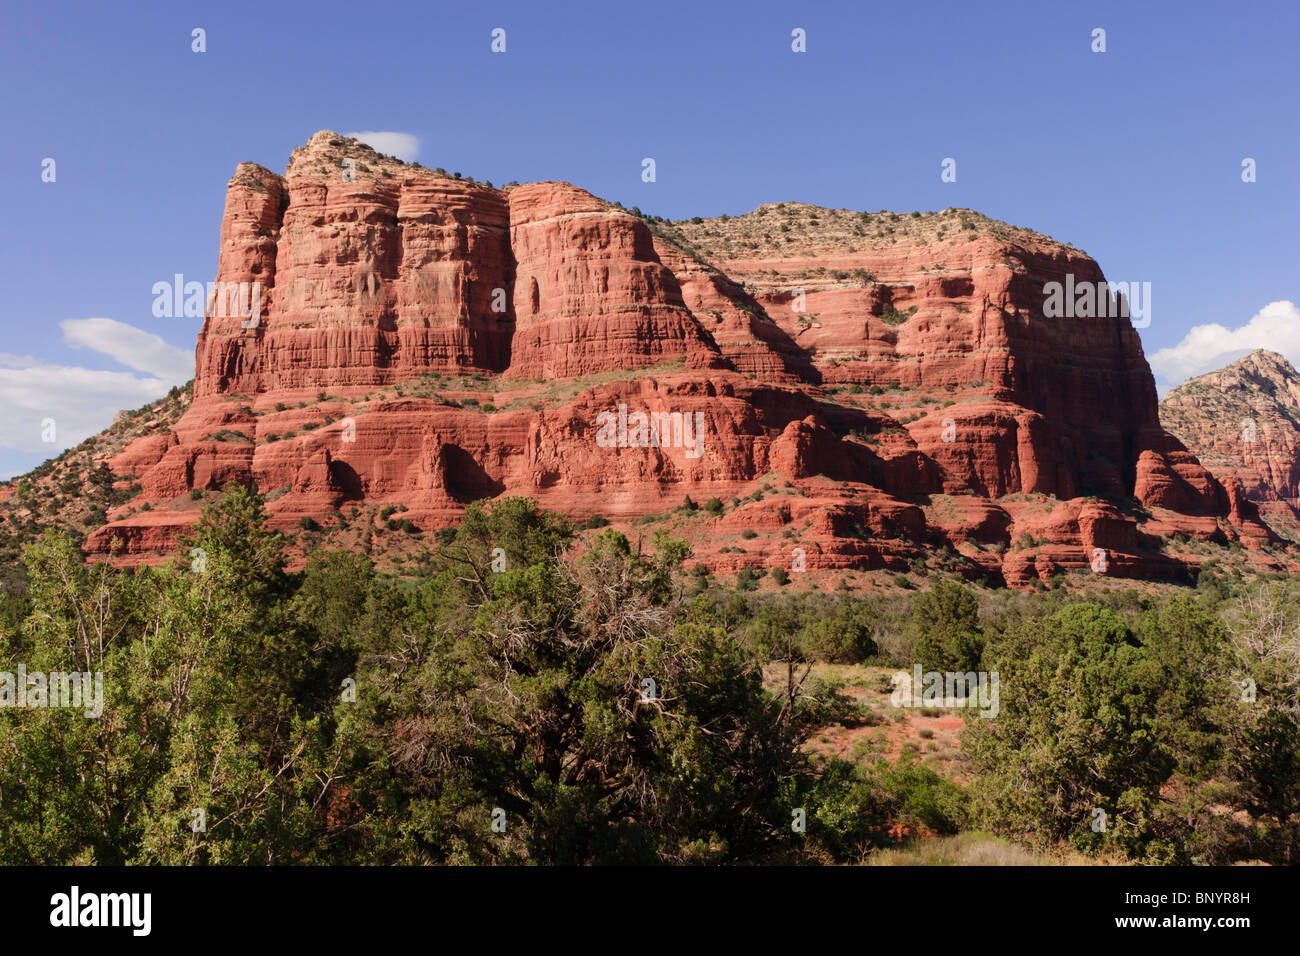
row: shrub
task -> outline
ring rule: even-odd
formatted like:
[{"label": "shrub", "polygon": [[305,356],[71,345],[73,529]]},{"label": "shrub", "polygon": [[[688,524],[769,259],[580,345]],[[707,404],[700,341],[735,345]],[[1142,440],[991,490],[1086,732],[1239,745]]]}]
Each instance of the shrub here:
[{"label": "shrub", "polygon": [[919,595],[914,599],[905,632],[912,645],[914,659],[926,670],[953,671],[964,672],[978,668],[984,643],[978,611],[978,599],[970,589],[952,580],[941,580],[930,590]]},{"label": "shrub", "polygon": [[876,645],[868,628],[857,622],[836,618],[825,617],[813,621],[804,626],[799,636],[798,644],[805,657],[830,663],[848,664],[857,663],[876,652]]},{"label": "shrub", "polygon": [[[1141,645],[1120,617],[1096,604],[1068,606],[1054,614],[1030,619],[1011,627],[988,648],[989,666],[999,672],[1001,707],[997,720],[973,720],[964,746],[981,776],[978,797],[986,814],[1007,831],[1035,831],[1045,840],[1067,840],[1079,848],[1117,847],[1131,853],[1164,855],[1168,845],[1158,838],[1161,789],[1176,768],[1175,741],[1161,731],[1161,698],[1172,689],[1155,654]],[[1099,834],[1088,826],[1097,808],[1108,814],[1108,827]]]},{"label": "shrub", "polygon": [[817,784],[805,802],[810,823],[815,821],[817,833],[835,860],[843,862],[858,859],[870,849],[885,847],[892,843],[888,826],[895,809],[890,798],[878,781],[841,758],[829,762]]},{"label": "shrub", "polygon": [[932,769],[907,758],[902,759],[881,773],[881,785],[897,809],[899,821],[915,827],[924,827],[943,835],[953,835],[967,827],[971,814],[969,796],[959,785],[942,777]]},{"label": "shrub", "polygon": [[879,317],[887,324],[893,326],[897,326],[906,323],[911,316],[917,311],[917,307],[912,307],[906,312],[899,312],[891,306],[886,306]]}]

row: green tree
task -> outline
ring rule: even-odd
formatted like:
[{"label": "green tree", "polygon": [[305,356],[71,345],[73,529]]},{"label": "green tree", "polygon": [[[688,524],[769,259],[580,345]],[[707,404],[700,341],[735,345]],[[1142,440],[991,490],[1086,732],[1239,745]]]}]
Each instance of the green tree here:
[{"label": "green tree", "polygon": [[[790,842],[789,808],[780,801],[805,765],[799,750],[806,704],[767,693],[752,658],[719,627],[678,622],[677,594],[668,573],[685,550],[660,538],[653,559],[635,553],[622,533],[604,530],[578,561],[561,560],[572,531],[527,501],[503,500],[490,509],[475,507],[439,557],[438,574],[411,597],[411,623],[381,654],[363,652],[359,667],[358,707],[339,709],[346,775],[357,783],[332,813],[349,822],[345,838],[375,861],[532,861],[561,863],[739,859]],[[506,569],[492,572],[488,555],[497,546],[507,549]],[[505,830],[491,829],[495,813]]]},{"label": "green tree", "polygon": [[984,641],[979,614],[978,599],[968,587],[950,579],[939,580],[930,590],[918,593],[913,599],[905,630],[905,638],[911,642],[914,659],[926,670],[967,672],[979,667]]},{"label": "green tree", "polygon": [[[1162,787],[1178,764],[1173,746],[1161,733],[1161,662],[1142,646],[1122,620],[1100,606],[1083,604],[1013,626],[985,649],[985,667],[999,674],[999,715],[993,719],[968,716],[962,745],[978,775],[975,791],[989,825],[1012,834],[1035,834],[1040,841],[1067,840],[1079,847],[1117,846],[1124,851],[1159,856],[1169,851],[1154,820]],[[1105,830],[1093,829],[1101,820],[1098,811],[1105,814]]]},{"label": "green tree", "polygon": [[1237,719],[1232,726],[1230,778],[1237,784],[1240,804],[1262,823],[1259,852],[1277,862],[1291,864],[1300,859],[1300,588],[1292,581],[1264,584],[1243,594],[1231,612],[1231,631],[1236,683],[1231,698]]}]

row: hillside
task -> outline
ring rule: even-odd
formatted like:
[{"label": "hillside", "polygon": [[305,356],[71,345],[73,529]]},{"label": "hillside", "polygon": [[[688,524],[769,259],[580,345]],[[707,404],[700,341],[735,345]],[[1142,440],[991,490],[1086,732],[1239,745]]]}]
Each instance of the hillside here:
[{"label": "hillside", "polygon": [[1260,349],[1222,369],[1190,379],[1169,392],[1160,403],[1161,422],[1218,476],[1239,480],[1247,497],[1256,502],[1271,525],[1292,540],[1300,540],[1300,375],[1280,354]]},{"label": "hillside", "polygon": [[137,410],[119,412],[109,428],[26,473],[0,484],[0,573],[7,573],[19,558],[22,547],[48,529],[59,529],[81,538],[106,523],[109,512],[138,496],[139,486],[113,473],[104,463],[137,440],[152,434],[166,433],[188,407],[192,382],[173,390],[168,395]]},{"label": "hillside", "polygon": [[1190,582],[1207,554],[1235,546],[1260,570],[1285,568],[1291,561],[1235,482],[1222,483],[1159,423],[1153,378],[1127,318],[1062,319],[1043,314],[1046,282],[1103,282],[1101,268],[1078,249],[966,210],[911,214],[850,212],[793,203],[767,204],[744,216],[669,222],[609,203],[566,183],[512,184],[501,189],[379,155],[365,145],[324,130],[295,152],[284,175],[244,162],[229,183],[220,237],[218,288],[256,289],[257,316],[210,305],[200,336],[192,402],[97,444],[84,461],[104,460],[117,485],[105,525],[78,523],[89,555],[129,563],[165,560],[208,498],[232,481],[262,490],[278,527],[305,553],[325,543],[361,549],[396,568],[422,561],[471,500],[521,494],[594,527],[609,522],[647,537],[666,527],[690,541],[700,574],[810,573],[817,582],[889,585],[899,577],[938,567],[993,584],[1025,587],[1069,574]]}]

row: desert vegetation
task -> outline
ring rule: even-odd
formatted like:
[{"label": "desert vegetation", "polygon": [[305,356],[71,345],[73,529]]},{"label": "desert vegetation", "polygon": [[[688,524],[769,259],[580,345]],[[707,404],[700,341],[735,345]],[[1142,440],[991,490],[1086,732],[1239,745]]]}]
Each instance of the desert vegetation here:
[{"label": "desert vegetation", "polygon": [[[947,578],[922,591],[867,597],[785,589],[750,592],[682,573],[689,547],[661,531],[643,553],[612,528],[582,538],[574,526],[520,498],[470,506],[461,525],[444,533],[424,575],[403,581],[377,574],[364,554],[319,549],[294,573],[255,493],[233,486],[209,502],[181,558],[154,569],[85,564],[70,536],[53,531],[26,546],[22,578],[0,604],[0,655],[32,672],[103,672],[104,712],[95,720],[69,708],[0,709],[0,863],[833,863],[1131,861],[1166,863],[1294,860],[1300,787],[1300,588],[1289,580],[1238,585],[1213,577],[1170,598],[1116,590],[1082,602],[1064,593],[978,592]],[[1001,707],[993,720],[972,710],[890,707],[891,672],[913,668],[998,672]],[[860,734],[851,750],[825,746],[847,732]]]}]

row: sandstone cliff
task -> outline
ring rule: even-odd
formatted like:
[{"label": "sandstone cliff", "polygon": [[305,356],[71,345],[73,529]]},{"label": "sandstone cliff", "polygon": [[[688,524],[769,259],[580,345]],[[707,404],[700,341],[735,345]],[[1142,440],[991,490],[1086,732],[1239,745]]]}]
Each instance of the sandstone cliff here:
[{"label": "sandstone cliff", "polygon": [[1161,420],[1168,429],[1184,441],[1189,449],[1220,478],[1239,482],[1244,497],[1257,504],[1271,525],[1293,539],[1300,537],[1300,375],[1280,354],[1260,349],[1220,370],[1191,379],[1171,391],[1159,404]]},{"label": "sandstone cliff", "polygon": [[[940,552],[951,569],[1017,586],[1072,570],[1126,577],[1190,578],[1188,565],[1160,551],[1169,534],[1257,548],[1275,538],[1238,489],[1225,487],[1160,425],[1152,377],[1128,318],[1062,319],[1043,314],[1045,282],[1102,280],[1098,264],[1076,249],[964,210],[900,217],[777,203],[741,217],[671,223],[630,212],[562,182],[495,188],[394,161],[326,130],[294,153],[285,176],[242,163],[228,186],[217,281],[260,285],[257,320],[210,308],[197,344],[194,400],[180,421],[113,456],[108,466],[142,492],[86,540],[92,555],[123,547],[126,560],[158,559],[197,513],[191,490],[214,491],[231,480],[257,485],[283,528],[313,522],[340,527],[367,506],[396,509],[420,532],[454,521],[467,501],[521,493],[575,517],[627,522],[716,497],[722,506],[690,523],[696,558],[715,572],[790,565],[797,551],[809,569],[906,568]],[[617,441],[602,440],[611,416],[618,416]]]}]

